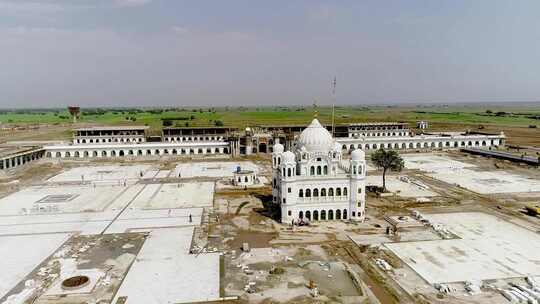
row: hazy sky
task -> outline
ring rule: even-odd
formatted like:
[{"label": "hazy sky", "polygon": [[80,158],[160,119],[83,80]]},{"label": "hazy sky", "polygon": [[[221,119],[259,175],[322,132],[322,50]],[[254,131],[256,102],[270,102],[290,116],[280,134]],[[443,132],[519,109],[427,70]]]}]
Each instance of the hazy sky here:
[{"label": "hazy sky", "polygon": [[240,1],[225,0],[0,0],[0,107],[44,107],[77,104],[82,106],[175,105],[242,105],[311,104],[315,98],[321,104],[331,104],[331,79],[337,75],[337,102],[343,104],[364,104],[410,102],[467,102],[540,101],[540,0],[474,0],[333,1],[303,0]]}]

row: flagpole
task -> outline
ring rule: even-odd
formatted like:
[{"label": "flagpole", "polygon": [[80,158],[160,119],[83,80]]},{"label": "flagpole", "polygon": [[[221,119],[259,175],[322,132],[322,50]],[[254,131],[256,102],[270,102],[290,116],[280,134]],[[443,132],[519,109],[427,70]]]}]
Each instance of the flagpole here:
[{"label": "flagpole", "polygon": [[336,100],[335,96],[336,82],[336,77],[334,77],[334,79],[332,83],[332,137],[336,136],[334,131],[335,129],[335,104]]}]

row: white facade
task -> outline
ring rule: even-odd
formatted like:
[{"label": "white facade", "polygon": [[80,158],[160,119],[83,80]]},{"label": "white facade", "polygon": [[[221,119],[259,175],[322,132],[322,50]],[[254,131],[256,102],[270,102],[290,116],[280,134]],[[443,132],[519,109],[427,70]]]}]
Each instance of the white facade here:
[{"label": "white facade", "polygon": [[365,216],[365,187],[366,165],[364,151],[356,150],[352,153],[350,162],[343,161],[341,145],[337,144],[328,131],[315,118],[308,127],[303,131],[295,142],[294,151],[285,151],[280,143],[275,144],[272,155],[273,177],[273,198],[275,203],[280,205],[282,223],[307,219],[306,220],[310,221],[344,219],[363,220]]},{"label": "white facade", "polygon": [[225,136],[215,135],[206,135],[202,136],[192,135],[180,135],[176,136],[164,136],[163,138],[165,142],[215,142],[224,141],[226,140]]},{"label": "white facade", "polygon": [[349,125],[348,130],[348,138],[371,137],[379,137],[402,136],[410,136],[410,132],[408,124],[404,123],[382,122],[377,123],[367,123],[353,124]]},{"label": "white facade", "polygon": [[163,143],[159,143],[123,144],[106,144],[84,145],[57,145],[45,146],[46,157],[53,158],[101,158],[120,157],[155,156],[190,156],[200,154],[229,154],[229,145],[223,142],[219,143],[214,142],[200,143]]},{"label": "white facade", "polygon": [[45,154],[45,150],[41,148],[33,148],[30,149],[3,156],[0,156],[0,170],[6,170],[18,167],[28,163],[42,158]]},{"label": "white facade", "polygon": [[114,143],[118,144],[127,143],[141,143],[146,142],[146,134],[147,126],[116,126],[114,127],[110,126],[108,127],[100,127],[80,128],[74,130],[73,144],[107,144]]},{"label": "white facade", "polygon": [[433,135],[401,136],[379,137],[342,138],[337,138],[336,140],[344,151],[351,151],[355,149],[360,149],[365,151],[374,150],[381,148],[399,150],[424,149],[428,150],[447,149],[454,149],[474,147],[484,148],[489,147],[495,147],[504,146],[504,142],[506,137],[502,131],[499,135],[469,134],[452,133]]}]

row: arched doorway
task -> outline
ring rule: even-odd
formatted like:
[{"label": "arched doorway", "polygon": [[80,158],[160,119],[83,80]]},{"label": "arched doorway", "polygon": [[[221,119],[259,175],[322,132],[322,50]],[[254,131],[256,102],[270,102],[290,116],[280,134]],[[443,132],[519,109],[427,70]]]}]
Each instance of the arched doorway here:
[{"label": "arched doorway", "polygon": [[259,146],[258,151],[259,149],[259,153],[267,153],[267,144],[265,143],[260,143]]},{"label": "arched doorway", "polygon": [[314,221],[318,221],[319,219],[319,214],[317,210],[316,209],[313,213],[313,219]]},{"label": "arched doorway", "polygon": [[323,210],[321,212],[321,220],[326,220],[326,212],[327,211]]},{"label": "arched doorway", "polygon": [[305,214],[306,219],[311,220],[311,212],[310,211],[306,211]]}]

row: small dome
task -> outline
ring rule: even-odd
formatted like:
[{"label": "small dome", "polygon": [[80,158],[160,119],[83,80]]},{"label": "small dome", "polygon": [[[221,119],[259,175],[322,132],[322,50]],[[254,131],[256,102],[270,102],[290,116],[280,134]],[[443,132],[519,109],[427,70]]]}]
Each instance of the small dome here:
[{"label": "small dome", "polygon": [[295,154],[290,151],[286,151],[283,155],[283,163],[295,163]]},{"label": "small dome", "polygon": [[365,160],[365,154],[361,149],[357,149],[351,152],[351,160],[356,161],[361,161]]},{"label": "small dome", "polygon": [[277,143],[273,145],[273,151],[276,153],[282,153],[284,150],[284,146],[279,143]]},{"label": "small dome", "polygon": [[334,141],[331,134],[327,129],[323,127],[317,119],[313,119],[310,125],[305,129],[301,133],[297,144],[299,148],[305,147],[309,152],[327,152],[334,148]]}]

